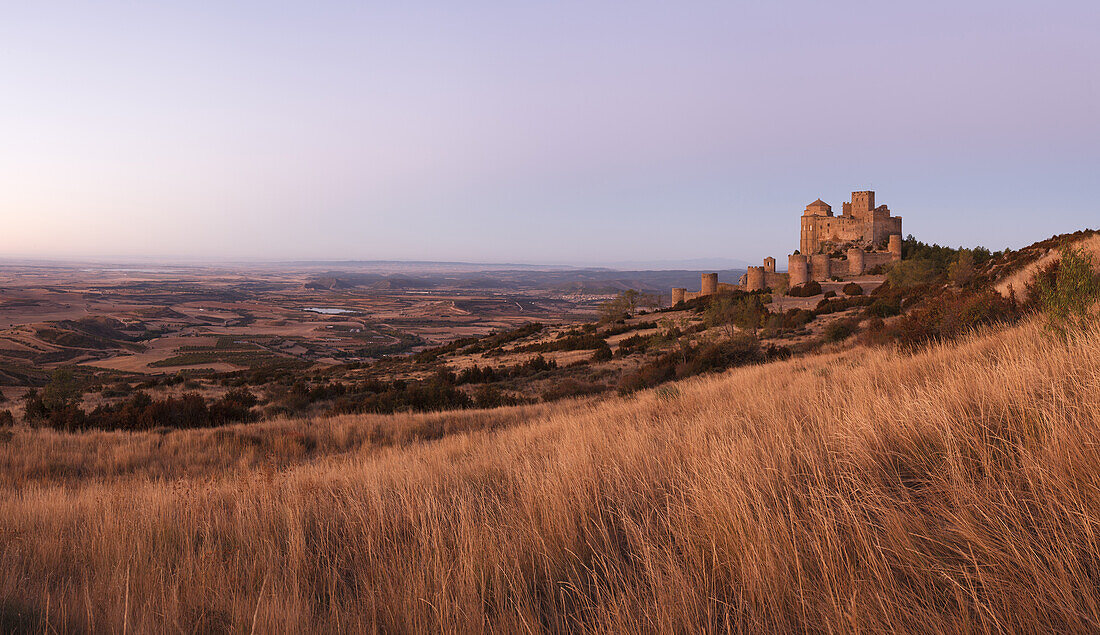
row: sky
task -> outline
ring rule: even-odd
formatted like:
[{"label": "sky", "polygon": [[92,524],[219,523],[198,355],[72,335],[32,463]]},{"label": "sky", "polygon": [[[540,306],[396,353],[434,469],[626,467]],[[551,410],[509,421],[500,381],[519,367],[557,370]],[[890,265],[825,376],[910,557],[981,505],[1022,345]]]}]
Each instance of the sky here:
[{"label": "sky", "polygon": [[393,259],[576,264],[706,258],[780,259],[797,248],[799,215],[818,196],[839,209],[852,190],[870,189],[903,220],[904,231],[930,243],[1018,247],[1060,233],[1100,224],[1100,1],[756,2],[572,2],[279,2],[105,2],[0,2],[0,257],[250,260]]}]

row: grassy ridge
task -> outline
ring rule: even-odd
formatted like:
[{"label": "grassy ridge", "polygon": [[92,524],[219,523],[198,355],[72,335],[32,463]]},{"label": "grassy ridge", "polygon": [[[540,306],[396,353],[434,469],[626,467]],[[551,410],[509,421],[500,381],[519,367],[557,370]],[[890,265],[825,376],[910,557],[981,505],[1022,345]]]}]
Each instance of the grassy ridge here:
[{"label": "grassy ridge", "polygon": [[[842,631],[1097,630],[1100,621],[1100,331],[1060,341],[1030,323],[906,357],[884,349],[859,349],[742,369],[599,403],[572,402],[490,411],[263,424],[245,429],[122,435],[19,431],[0,448],[7,478],[0,497],[0,629],[56,627],[95,630],[382,631]],[[216,434],[241,436],[211,460],[202,449]],[[433,432],[424,436],[404,432],[418,425]],[[61,469],[89,463],[86,473]]]}]

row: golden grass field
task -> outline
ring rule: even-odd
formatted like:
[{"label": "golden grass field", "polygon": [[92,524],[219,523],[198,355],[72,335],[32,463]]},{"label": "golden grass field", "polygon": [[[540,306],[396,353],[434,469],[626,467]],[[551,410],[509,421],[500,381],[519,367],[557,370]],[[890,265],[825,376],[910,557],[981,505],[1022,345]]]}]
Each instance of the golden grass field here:
[{"label": "golden grass field", "polygon": [[1097,631],[1100,625],[1100,330],[1061,343],[1032,322],[911,355],[858,348],[691,380],[628,398],[456,413],[275,422],[223,429],[152,434],[68,434],[18,429],[0,445],[0,630],[156,632],[642,632],[910,632]]}]

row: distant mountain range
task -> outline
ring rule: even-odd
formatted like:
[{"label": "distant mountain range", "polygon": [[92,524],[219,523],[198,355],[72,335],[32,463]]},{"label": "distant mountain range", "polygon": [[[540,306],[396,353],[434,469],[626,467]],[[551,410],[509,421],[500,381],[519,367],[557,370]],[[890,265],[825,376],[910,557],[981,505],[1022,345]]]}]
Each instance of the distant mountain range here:
[{"label": "distant mountain range", "polygon": [[745,269],[752,263],[739,259],[721,258],[697,258],[674,260],[642,260],[564,264],[479,263],[475,262],[381,260],[313,261],[299,261],[280,263],[264,263],[276,267],[289,267],[339,269],[351,271],[381,273],[434,272],[540,271],[679,271],[689,270],[710,271]]},{"label": "distant mountain range", "polygon": [[[589,268],[565,270],[485,270],[470,272],[456,271],[418,271],[418,276],[410,276],[408,271],[386,274],[356,270],[343,270],[331,269],[318,273],[304,284],[308,288],[319,290],[340,291],[354,288],[380,290],[433,289],[494,289],[506,291],[552,291],[562,293],[602,294],[615,293],[628,289],[663,294],[673,287],[698,288],[700,283],[700,270],[621,270]],[[719,279],[724,282],[736,283],[745,269],[718,269]]]}]

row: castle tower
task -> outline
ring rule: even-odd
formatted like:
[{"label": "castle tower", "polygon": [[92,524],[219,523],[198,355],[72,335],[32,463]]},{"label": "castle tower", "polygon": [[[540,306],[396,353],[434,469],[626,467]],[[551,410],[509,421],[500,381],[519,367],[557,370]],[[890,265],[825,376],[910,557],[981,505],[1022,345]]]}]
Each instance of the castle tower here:
[{"label": "castle tower", "polygon": [[811,254],[816,251],[821,237],[818,230],[820,221],[826,220],[821,217],[833,217],[832,207],[820,199],[817,199],[806,206],[801,219],[800,250],[802,254]]},{"label": "castle tower", "polygon": [[791,254],[789,258],[788,270],[790,287],[801,285],[809,280],[807,257],[801,254]]},{"label": "castle tower", "polygon": [[812,279],[820,281],[828,280],[831,275],[830,264],[830,259],[828,254],[814,254],[811,258]]},{"label": "castle tower", "polygon": [[765,268],[762,266],[749,266],[748,268],[745,289],[747,291],[759,291],[765,289]]},{"label": "castle tower", "polygon": [[851,211],[852,215],[862,220],[867,220],[871,218],[871,213],[875,208],[875,191],[852,191]]},{"label": "castle tower", "polygon": [[900,261],[902,257],[902,238],[900,234],[893,234],[888,237],[888,246],[887,250],[891,257],[891,261],[894,262]]},{"label": "castle tower", "polygon": [[859,248],[850,248],[847,251],[849,269],[848,274],[855,276],[862,275],[865,270],[865,260],[864,251]]},{"label": "castle tower", "polygon": [[718,289],[718,273],[705,273],[701,275],[701,288],[700,295],[704,296],[716,294]]},{"label": "castle tower", "polygon": [[671,302],[673,306],[685,300],[686,288],[671,288]]},{"label": "castle tower", "polygon": [[763,259],[763,265],[765,273],[775,273],[776,261],[774,258],[769,256]]}]

